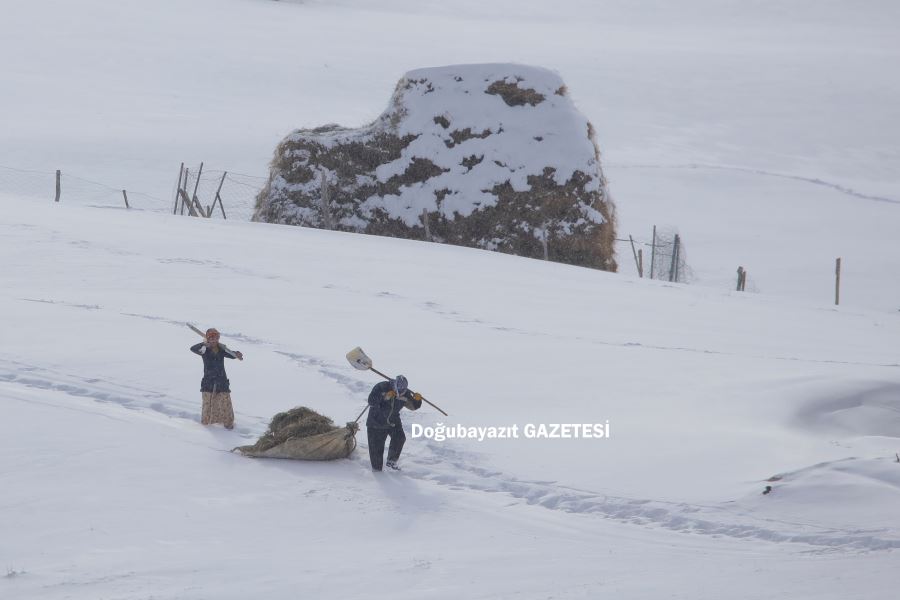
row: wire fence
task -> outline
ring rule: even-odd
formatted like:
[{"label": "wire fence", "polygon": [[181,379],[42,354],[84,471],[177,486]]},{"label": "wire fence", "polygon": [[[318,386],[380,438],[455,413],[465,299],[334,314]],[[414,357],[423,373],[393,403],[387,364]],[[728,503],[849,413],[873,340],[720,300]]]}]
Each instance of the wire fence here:
[{"label": "wire fence", "polygon": [[[191,199],[196,198],[197,202],[209,218],[218,218],[244,220],[251,220],[257,196],[267,181],[265,177],[211,169],[204,169],[202,165],[198,169],[184,168],[179,178],[181,187]],[[190,214],[186,207],[173,200],[172,211],[181,214]],[[175,188],[173,198],[178,193]]]},{"label": "wire fence", "polygon": [[[60,171],[43,171],[0,165],[0,198],[8,197],[18,201],[59,202],[83,206],[142,210],[214,218],[250,221],[253,215],[257,197],[268,181],[266,177],[204,168],[202,162],[195,170],[182,164],[177,181],[172,185],[170,198],[162,198],[155,195],[113,186]],[[641,277],[689,284],[696,279],[688,263],[684,241],[675,229],[658,229],[654,226],[651,241],[632,238],[616,238],[616,242],[626,247],[620,252],[633,254],[636,273]],[[738,266],[734,290],[759,292],[744,266]],[[836,261],[835,304],[840,302],[840,257]]]},{"label": "wire fence", "polygon": [[[39,202],[60,202],[70,205],[143,210],[217,219],[251,220],[255,209],[256,199],[267,181],[266,177],[206,168],[202,163],[195,167],[181,165],[176,181],[174,177],[169,199],[150,194],[128,190],[61,171],[41,171],[0,165],[0,196]],[[627,245],[621,250],[634,255],[635,268],[641,277],[685,283],[694,279],[687,261],[683,239],[673,230],[658,230],[654,227],[652,241],[634,239],[632,235],[615,241]]]},{"label": "wire fence", "polygon": [[687,261],[687,254],[683,238],[673,229],[658,230],[654,225],[651,242],[637,239],[630,236],[626,239],[616,237],[616,242],[629,245],[627,253],[633,255],[636,271],[640,277],[683,283],[691,283],[694,279],[694,274]]},{"label": "wire fence", "polygon": [[128,191],[123,193],[123,189],[60,171],[55,172],[25,169],[0,165],[0,195],[21,199],[37,201],[64,201],[75,205],[108,207],[137,208],[148,210],[162,210],[169,202],[156,196],[136,191]]},{"label": "wire fence", "polygon": [[[84,178],[64,171],[43,171],[0,165],[0,197],[39,202],[60,202],[70,205],[93,207],[132,209],[172,213],[177,211],[177,187],[173,184],[171,197],[167,199],[154,195]],[[254,210],[256,197],[266,182],[266,177],[223,171],[198,169],[192,173],[190,169],[185,169],[187,176],[182,186],[196,193],[197,200],[205,206],[210,206],[219,196],[218,209],[209,213],[209,218],[223,218],[241,220],[250,220]]]}]

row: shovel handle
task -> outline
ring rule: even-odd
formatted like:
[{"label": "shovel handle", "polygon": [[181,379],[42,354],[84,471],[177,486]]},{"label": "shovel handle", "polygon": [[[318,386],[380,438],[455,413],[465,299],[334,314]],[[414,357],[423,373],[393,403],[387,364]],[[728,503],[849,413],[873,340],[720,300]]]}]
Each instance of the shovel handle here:
[{"label": "shovel handle", "polygon": [[434,404],[429,401],[428,401],[423,395],[422,400],[434,408],[438,411],[445,416],[450,416],[440,408]]},{"label": "shovel handle", "polygon": [[[447,413],[437,406],[429,401],[423,396],[422,399],[423,401],[437,410],[445,416],[449,416]],[[391,380],[394,379],[377,370],[373,367],[370,367],[370,370],[381,376],[387,380]]]}]

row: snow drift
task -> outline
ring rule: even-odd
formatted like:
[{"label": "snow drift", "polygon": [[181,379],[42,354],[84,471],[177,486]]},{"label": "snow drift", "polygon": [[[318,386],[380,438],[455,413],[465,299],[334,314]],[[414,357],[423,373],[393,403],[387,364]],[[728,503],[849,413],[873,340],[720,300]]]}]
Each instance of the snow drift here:
[{"label": "snow drift", "polygon": [[411,70],[399,82],[387,110],[373,123],[357,130],[333,125],[294,131],[277,147],[268,183],[258,197],[254,220],[443,242],[615,271],[614,248],[615,231],[614,208],[608,194],[591,123],[575,108],[560,77],[547,69],[513,64],[475,64]]}]

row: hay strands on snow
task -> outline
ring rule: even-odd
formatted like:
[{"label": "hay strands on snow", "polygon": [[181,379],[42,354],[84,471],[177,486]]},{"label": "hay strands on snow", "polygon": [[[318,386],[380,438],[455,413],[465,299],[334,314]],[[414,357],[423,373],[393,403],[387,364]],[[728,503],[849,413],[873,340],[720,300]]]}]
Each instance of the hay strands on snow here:
[{"label": "hay strands on snow", "polygon": [[[374,368],[372,360],[365,353],[360,347],[356,347],[347,353],[346,357],[351,366],[359,370],[370,370],[379,375],[387,380],[392,380],[392,378]],[[437,410],[445,416],[449,416],[445,411],[423,397],[422,400]],[[363,413],[361,413],[357,420],[361,417]]]}]

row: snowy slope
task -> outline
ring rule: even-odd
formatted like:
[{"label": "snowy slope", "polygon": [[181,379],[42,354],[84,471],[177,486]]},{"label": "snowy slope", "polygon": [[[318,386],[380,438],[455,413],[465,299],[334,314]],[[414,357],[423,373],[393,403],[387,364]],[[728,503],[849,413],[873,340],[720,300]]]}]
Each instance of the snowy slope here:
[{"label": "snowy slope", "polygon": [[[146,206],[169,207],[180,162],[263,176],[277,142],[295,128],[335,123],[356,127],[373,121],[383,109],[399,77],[409,69],[473,62],[518,62],[558,70],[579,109],[595,124],[611,192],[619,210],[619,233],[648,243],[651,225],[680,228],[698,284],[732,289],[738,264],[750,270],[748,288],[824,304],[832,297],[834,258],[844,257],[844,303],[893,311],[900,309],[900,279],[890,276],[900,254],[895,228],[900,190],[896,166],[900,160],[900,79],[898,75],[900,6],[891,0],[841,1],[625,0],[541,2],[536,0],[371,1],[167,0],[78,1],[1,2],[0,54],[8,58],[0,87],[0,111],[3,121],[0,165],[68,173],[160,199],[141,199]],[[22,189],[13,176],[0,170],[0,195],[13,191],[52,197],[52,179]],[[629,246],[621,244],[618,257],[623,272],[634,273]]]},{"label": "snowy slope", "polygon": [[[0,5],[0,276],[0,598],[378,598],[895,598],[897,577],[900,416],[898,178],[900,10],[895,2],[682,0],[448,1],[38,0]],[[622,244],[617,275],[453,247],[248,223],[203,221],[166,215],[180,161],[263,176],[275,144],[292,129],[334,122],[356,127],[377,118],[400,75],[413,68],[475,62],[515,62],[558,71],[580,111],[594,122],[622,233],[647,242],[652,224],[679,228],[697,281],[690,286],[638,280]],[[448,419],[427,408],[405,417],[408,426],[611,422],[609,440],[407,440],[403,474],[370,474],[364,439],[352,460],[321,464],[248,460],[226,452],[259,436],[273,413],[303,403],[341,422],[355,418],[375,377],[349,368],[343,354],[357,344],[450,412]],[[235,432],[199,426],[199,369],[187,320],[216,327],[248,360],[229,366],[238,420]],[[86,207],[99,202],[65,188],[61,205],[51,204],[53,179],[3,167],[75,174],[132,193],[136,210]],[[834,260],[844,257],[842,307],[832,306]],[[738,264],[750,271],[749,294],[730,292]]]},{"label": "snowy slope", "polygon": [[[4,267],[0,303],[5,343],[0,354],[2,512],[0,561],[12,575],[0,583],[19,598],[245,597],[251,590],[286,597],[303,588],[324,597],[594,597],[607,589],[634,597],[773,597],[847,597],[864,585],[866,598],[893,598],[900,468],[890,460],[898,446],[897,361],[891,354],[900,326],[895,316],[666,284],[461,248],[262,224],[203,221],[144,212],[4,203],[0,221]],[[375,377],[349,368],[342,355],[358,343],[388,372],[400,372],[452,415],[446,420],[427,408],[406,417],[406,424],[483,426],[610,422],[609,440],[408,440],[402,475],[372,476],[362,447],[348,462],[313,464],[245,459],[225,452],[260,435],[272,413],[306,403],[340,422],[355,418]],[[219,326],[227,342],[248,357],[229,366],[239,423],[234,433],[198,426],[198,363],[186,348],[197,339],[182,321]]]}]

